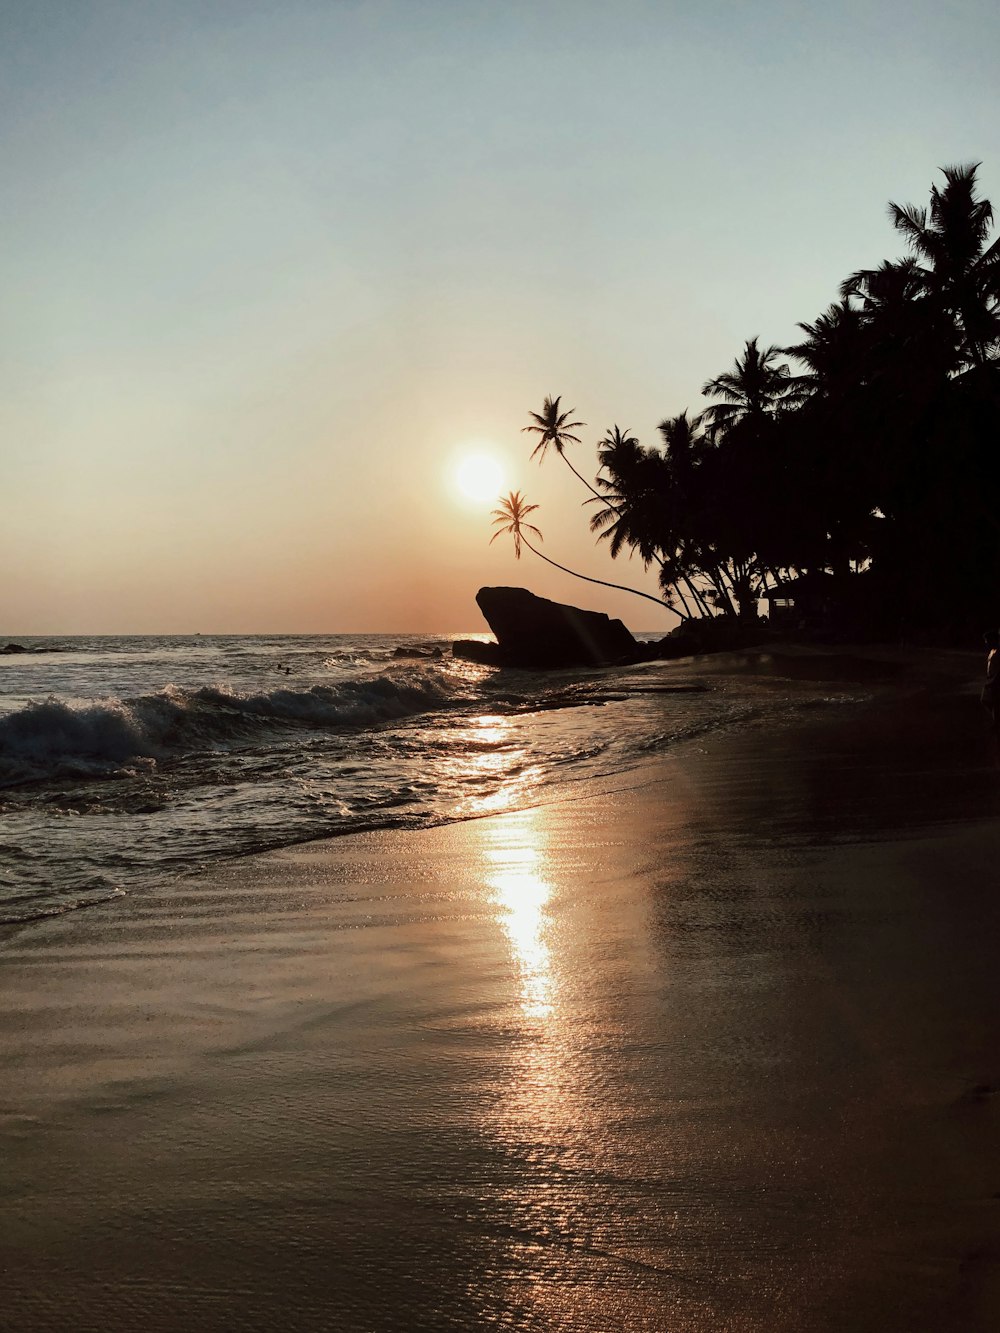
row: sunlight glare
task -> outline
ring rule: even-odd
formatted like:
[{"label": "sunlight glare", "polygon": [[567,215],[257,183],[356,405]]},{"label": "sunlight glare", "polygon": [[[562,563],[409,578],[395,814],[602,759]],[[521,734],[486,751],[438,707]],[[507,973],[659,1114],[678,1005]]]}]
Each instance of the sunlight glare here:
[{"label": "sunlight glare", "polygon": [[496,500],[504,486],[504,470],[497,458],[486,452],[467,452],[458,462],[453,476],[459,492],[466,500],[478,503]]},{"label": "sunlight glare", "polygon": [[546,938],[551,887],[539,872],[542,868],[541,856],[532,836],[535,811],[529,809],[510,816],[498,827],[491,829],[495,844],[485,851],[490,867],[488,881],[494,892],[500,923],[507,936],[519,975],[521,1008],[527,1017],[537,1020],[550,1018],[553,1013],[553,979],[550,949]]}]

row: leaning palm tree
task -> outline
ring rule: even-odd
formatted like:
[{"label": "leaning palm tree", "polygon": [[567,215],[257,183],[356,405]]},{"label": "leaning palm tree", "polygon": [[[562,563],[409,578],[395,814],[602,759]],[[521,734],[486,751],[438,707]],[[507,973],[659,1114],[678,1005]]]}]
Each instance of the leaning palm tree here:
[{"label": "leaning palm tree", "polygon": [[544,540],[541,531],[535,526],[526,522],[527,515],[538,509],[538,505],[528,503],[520,491],[515,491],[500,499],[500,507],[492,512],[492,523],[499,528],[490,541],[490,545],[501,535],[508,532],[512,535],[516,560],[520,559],[522,542],[528,544],[523,532],[529,531],[535,534],[539,540]]},{"label": "leaning palm tree", "polygon": [[539,437],[531,456],[533,460],[537,456],[541,464],[551,444],[569,468],[593,495],[597,494],[593,486],[574,466],[565,452],[567,443],[580,443],[580,438],[571,432],[587,424],[580,421],[570,421],[574,409],[560,412],[561,395],[554,398],[546,396],[541,413],[529,412],[532,423],[522,429],[522,433],[530,433]]},{"label": "leaning palm tree", "polygon": [[562,572],[591,583],[639,596],[672,610],[667,602],[639,590],[597,579],[571,570],[548,557],[532,545],[525,534],[531,531],[541,542],[543,538],[539,529],[526,521],[527,515],[538,509],[537,505],[528,503],[520,491],[515,491],[501,498],[499,507],[492,512],[492,523],[497,529],[490,540],[490,544],[503,534],[511,534],[514,544],[515,558],[520,559],[522,545],[526,546],[532,553]]}]

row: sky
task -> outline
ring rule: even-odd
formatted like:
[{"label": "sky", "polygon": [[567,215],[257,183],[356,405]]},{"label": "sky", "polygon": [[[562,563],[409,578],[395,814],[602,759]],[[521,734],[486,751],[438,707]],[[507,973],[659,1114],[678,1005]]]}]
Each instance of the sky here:
[{"label": "sky", "polygon": [[903,252],[886,216],[887,201],[924,203],[941,165],[979,160],[982,193],[1000,202],[1000,8],[991,0],[830,3],[522,0],[0,0],[0,291],[0,634],[483,631],[474,593],[483,584],[511,584],[622,617],[633,630],[670,629],[676,620],[647,601],[579,582],[490,537],[490,502],[460,496],[453,470],[471,450],[489,453],[534,504],[547,555],[581,572],[655,592],[654,573],[593,543],[583,487],[555,455],[533,464],[523,426],[551,393],[587,424],[572,459],[592,477],[598,440],[615,423],[653,445],[662,418],[705,405],[700,385],[729,367],[749,336],[783,346],[834,299],[846,274]]}]

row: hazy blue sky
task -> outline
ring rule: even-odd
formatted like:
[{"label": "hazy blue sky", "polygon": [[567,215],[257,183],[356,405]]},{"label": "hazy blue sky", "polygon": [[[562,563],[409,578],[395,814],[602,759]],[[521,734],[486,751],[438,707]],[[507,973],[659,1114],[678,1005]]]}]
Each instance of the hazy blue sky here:
[{"label": "hazy blue sky", "polygon": [[548,554],[600,576],[642,582],[642,568],[593,550],[579,484],[554,457],[537,470],[520,427],[551,391],[589,423],[577,466],[594,471],[594,444],[614,421],[652,443],[661,418],[700,404],[700,384],[729,366],[747,336],[782,345],[831,301],[847,272],[901,252],[886,216],[886,200],[924,203],[939,165],[980,159],[983,192],[1000,203],[1000,11],[996,3],[594,3],[301,0],[25,0],[0,4],[1,331],[0,348],[1,633],[481,628],[472,597],[482,583],[510,582],[623,615],[633,628],[656,627],[655,607],[577,583],[489,539],[488,509],[457,500],[448,480],[455,458],[474,441],[507,460],[509,483],[537,501]]}]

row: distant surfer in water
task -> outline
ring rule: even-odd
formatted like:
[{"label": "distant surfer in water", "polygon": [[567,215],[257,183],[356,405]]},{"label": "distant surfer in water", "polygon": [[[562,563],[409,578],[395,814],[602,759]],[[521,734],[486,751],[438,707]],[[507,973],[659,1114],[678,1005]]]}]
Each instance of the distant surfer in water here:
[{"label": "distant surfer in water", "polygon": [[983,635],[983,641],[988,650],[986,666],[986,679],[981,695],[981,702],[990,714],[994,732],[1000,731],[1000,632],[990,631]]}]

